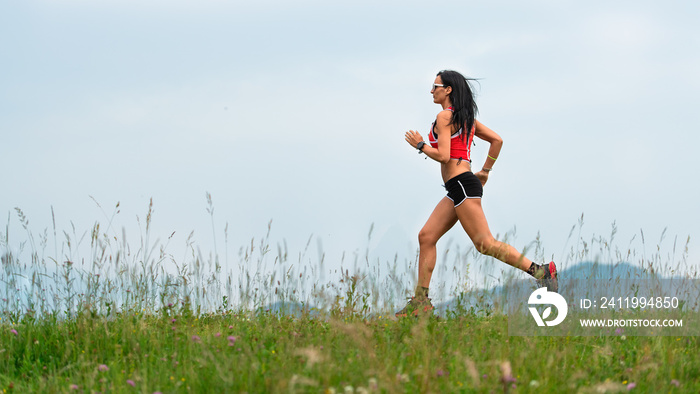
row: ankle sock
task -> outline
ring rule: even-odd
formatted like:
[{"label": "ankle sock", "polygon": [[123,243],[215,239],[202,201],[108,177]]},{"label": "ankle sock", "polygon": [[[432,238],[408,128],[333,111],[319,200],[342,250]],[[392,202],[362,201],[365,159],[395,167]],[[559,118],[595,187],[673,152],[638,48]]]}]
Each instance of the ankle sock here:
[{"label": "ankle sock", "polygon": [[540,265],[533,263],[530,264],[532,265],[528,268],[527,273],[533,277],[534,277],[537,279],[539,279],[536,274],[543,272],[543,267]]},{"label": "ankle sock", "polygon": [[423,298],[427,298],[428,296],[429,288],[427,287],[417,286],[415,294],[416,297]]}]

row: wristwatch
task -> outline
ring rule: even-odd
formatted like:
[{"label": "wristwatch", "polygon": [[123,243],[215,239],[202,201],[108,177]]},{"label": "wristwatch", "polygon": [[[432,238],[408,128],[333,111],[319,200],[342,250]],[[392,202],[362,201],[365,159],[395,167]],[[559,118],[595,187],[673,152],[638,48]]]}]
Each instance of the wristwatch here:
[{"label": "wristwatch", "polygon": [[423,153],[422,150],[425,145],[425,142],[424,141],[420,141],[417,145],[417,150],[418,148],[419,153]]}]

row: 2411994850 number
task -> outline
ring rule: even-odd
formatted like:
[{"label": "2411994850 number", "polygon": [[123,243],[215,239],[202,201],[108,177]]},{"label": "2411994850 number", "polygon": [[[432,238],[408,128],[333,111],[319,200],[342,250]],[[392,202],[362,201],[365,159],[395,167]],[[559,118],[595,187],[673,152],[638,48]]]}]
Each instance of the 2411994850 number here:
[{"label": "2411994850 number", "polygon": [[602,296],[599,303],[594,300],[586,299],[580,299],[580,307],[583,309],[595,308],[597,307],[601,309],[635,309],[639,308],[644,309],[648,308],[661,309],[677,309],[679,306],[679,301],[677,297],[606,297]]},{"label": "2411994850 number", "polygon": [[632,309],[641,308],[672,309],[677,309],[679,304],[678,297],[609,297],[601,297],[601,304],[600,308],[604,309],[607,308],[634,308]]}]

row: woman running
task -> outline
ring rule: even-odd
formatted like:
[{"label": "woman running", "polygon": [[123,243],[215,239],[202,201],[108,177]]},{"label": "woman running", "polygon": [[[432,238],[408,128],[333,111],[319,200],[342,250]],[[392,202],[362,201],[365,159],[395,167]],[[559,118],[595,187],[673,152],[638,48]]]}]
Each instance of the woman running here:
[{"label": "woman running", "polygon": [[[415,294],[404,309],[396,313],[396,317],[404,317],[410,314],[416,315],[420,312],[432,313],[433,307],[428,297],[429,285],[437,259],[436,242],[459,221],[479,252],[496,258],[533,276],[540,287],[546,286],[549,291],[558,291],[557,271],[554,262],[544,265],[535,264],[511,246],[495,239],[490,232],[481,204],[483,188],[500,152],[503,142],[499,135],[475,119],[477,107],[469,80],[456,71],[444,70],[437,74],[431,90],[434,103],[440,104],[442,108],[431,128],[427,145],[418,131],[409,130],[405,135],[406,142],[430,158],[441,163],[441,174],[448,194],[438,204],[419,233],[419,275]],[[470,151],[475,136],[491,144],[482,170],[472,173]]]}]

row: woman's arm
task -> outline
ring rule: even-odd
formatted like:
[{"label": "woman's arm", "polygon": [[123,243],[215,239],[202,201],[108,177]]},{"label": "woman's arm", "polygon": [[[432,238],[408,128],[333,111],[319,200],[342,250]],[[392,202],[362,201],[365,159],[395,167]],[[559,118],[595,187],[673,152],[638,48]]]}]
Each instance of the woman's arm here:
[{"label": "woman's arm", "polygon": [[491,171],[497,159],[503,144],[502,138],[495,132],[484,125],[475,119],[475,136],[490,143],[490,145],[488,154],[481,171],[474,174],[481,180],[483,186],[488,179],[489,172]]},{"label": "woman's arm", "polygon": [[[438,138],[438,148],[434,148],[426,142],[422,150],[422,152],[432,159],[441,163],[448,163],[450,159],[451,127],[449,124],[452,115],[450,111],[441,111],[437,117],[435,128]],[[417,131],[409,130],[405,136],[406,141],[416,149],[419,142],[424,141],[422,137]]]}]

